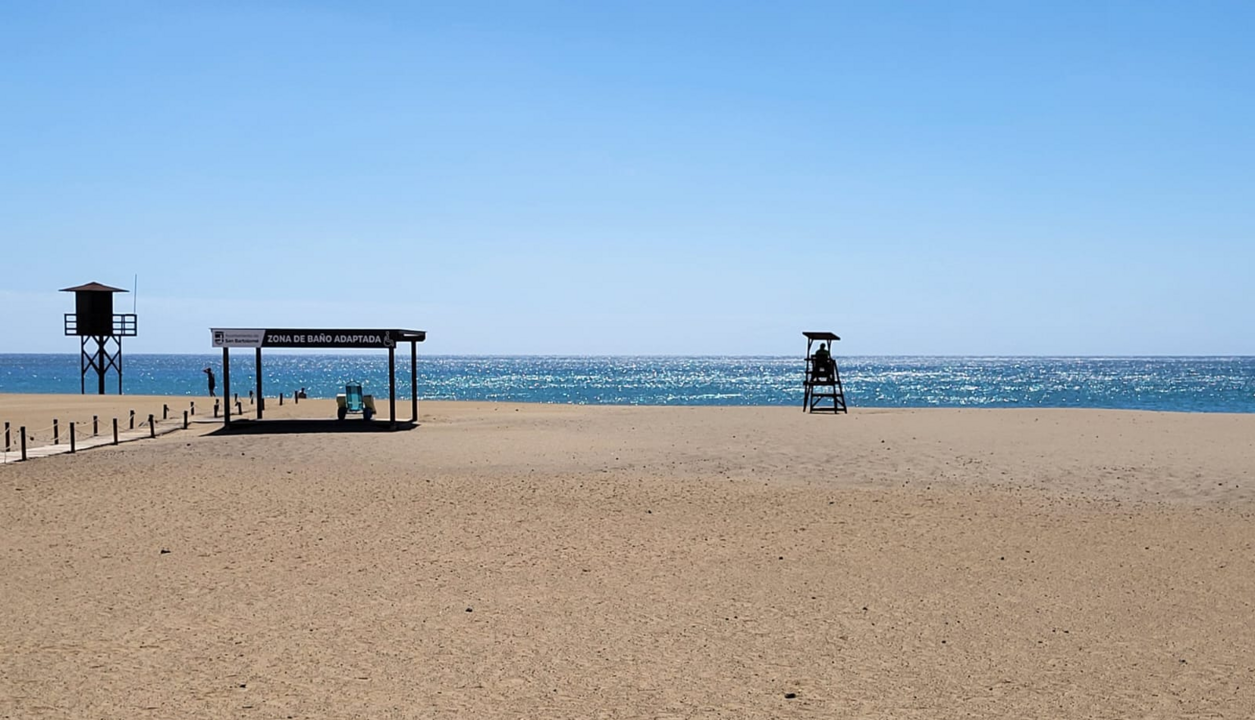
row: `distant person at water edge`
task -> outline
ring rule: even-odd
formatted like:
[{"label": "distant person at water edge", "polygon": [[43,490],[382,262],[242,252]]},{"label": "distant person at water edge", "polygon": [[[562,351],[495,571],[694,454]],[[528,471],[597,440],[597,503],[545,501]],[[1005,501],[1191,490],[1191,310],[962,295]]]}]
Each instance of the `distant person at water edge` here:
[{"label": "distant person at water edge", "polygon": [[216,385],[216,379],[213,370],[207,366],[203,371],[207,376],[209,397],[216,397],[215,391]]},{"label": "distant person at water edge", "polygon": [[304,387],[303,387],[297,392],[296,397],[300,399],[306,399],[307,397],[306,391]]},{"label": "distant person at water edge", "polygon": [[821,343],[820,349],[816,350],[813,356],[814,367],[813,374],[819,376],[832,376],[834,363],[832,358],[828,349],[827,343]]}]

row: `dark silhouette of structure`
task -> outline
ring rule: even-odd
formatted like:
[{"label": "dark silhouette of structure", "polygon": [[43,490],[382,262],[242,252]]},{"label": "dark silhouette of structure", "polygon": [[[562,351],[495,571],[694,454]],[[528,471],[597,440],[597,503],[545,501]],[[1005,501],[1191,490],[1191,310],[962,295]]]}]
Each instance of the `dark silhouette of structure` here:
[{"label": "dark silhouette of structure", "polygon": [[[806,363],[804,383],[804,411],[817,412],[848,413],[843,388],[835,359],[831,354],[831,343],[841,340],[838,336],[830,332],[804,331],[804,335],[807,339]],[[813,352],[813,346],[816,341],[821,342],[820,350]]]},{"label": "dark silhouette of structure", "polygon": [[[318,329],[230,328],[211,328],[213,347],[223,349],[223,398],[230,398],[230,348],[253,348],[255,353],[256,379],[256,419],[262,421],[265,403],[262,382],[262,348],[320,348],[387,349],[388,357],[390,427],[396,429],[399,424],[396,412],[396,348],[398,343],[409,343],[411,350],[410,376],[411,386],[411,426],[417,423],[418,413],[416,343],[426,341],[426,331],[401,329]],[[229,401],[224,416],[224,429],[229,429],[232,425]]]},{"label": "dark silhouette of structure", "polygon": [[[76,296],[76,312],[64,314],[64,335],[80,337],[81,394],[86,392],[85,378],[89,371],[95,371],[98,378],[98,394],[106,394],[105,384],[107,372],[111,369],[116,371],[118,382],[118,395],[123,394],[122,373],[122,337],[134,337],[137,333],[137,314],[113,313],[113,294],[128,291],[94,282],[83,285],[62,289],[61,292],[74,292]],[[94,348],[89,347],[94,340]]]}]

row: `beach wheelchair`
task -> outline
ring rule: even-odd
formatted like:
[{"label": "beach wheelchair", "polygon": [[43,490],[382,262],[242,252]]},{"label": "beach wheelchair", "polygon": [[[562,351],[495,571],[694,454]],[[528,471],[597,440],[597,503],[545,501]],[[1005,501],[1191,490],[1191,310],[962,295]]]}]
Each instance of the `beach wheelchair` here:
[{"label": "beach wheelchair", "polygon": [[336,395],[337,409],[337,420],[344,420],[348,414],[362,414],[364,420],[370,421],[376,413],[373,396],[368,394],[363,396],[361,383],[350,383],[345,385],[345,392]]}]

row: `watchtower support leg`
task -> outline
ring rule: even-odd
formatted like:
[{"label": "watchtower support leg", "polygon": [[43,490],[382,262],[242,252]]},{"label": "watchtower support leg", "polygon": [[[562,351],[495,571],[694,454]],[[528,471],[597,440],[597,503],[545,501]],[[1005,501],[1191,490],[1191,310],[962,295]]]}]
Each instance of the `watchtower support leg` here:
[{"label": "watchtower support leg", "polygon": [[98,377],[98,395],[106,395],[105,382],[105,377],[107,370],[106,362],[108,354],[106,346],[106,340],[104,336],[96,336],[97,350],[97,364],[96,362]]}]

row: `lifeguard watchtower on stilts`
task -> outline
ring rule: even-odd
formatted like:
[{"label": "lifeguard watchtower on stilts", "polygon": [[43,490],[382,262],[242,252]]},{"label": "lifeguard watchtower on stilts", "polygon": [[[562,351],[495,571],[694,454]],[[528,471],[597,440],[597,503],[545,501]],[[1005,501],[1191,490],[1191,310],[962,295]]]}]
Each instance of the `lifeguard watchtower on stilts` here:
[{"label": "lifeguard watchtower on stilts", "polygon": [[[831,344],[841,339],[833,333],[809,331],[803,333],[807,340],[806,363],[804,386],[804,412],[817,412],[848,413],[843,388],[835,359],[831,352]],[[819,349],[815,349],[813,344],[817,341],[821,343]]]},{"label": "lifeguard watchtower on stilts", "polygon": [[[64,314],[64,335],[80,338],[80,389],[82,394],[86,393],[85,378],[90,371],[96,373],[98,394],[106,395],[106,376],[110,369],[116,371],[119,395],[123,393],[122,374],[122,338],[137,336],[136,313],[114,313],[113,308],[113,294],[128,291],[94,282],[83,285],[62,289],[61,292],[74,292],[76,297],[76,312]],[[89,346],[94,340],[94,348]]]}]

